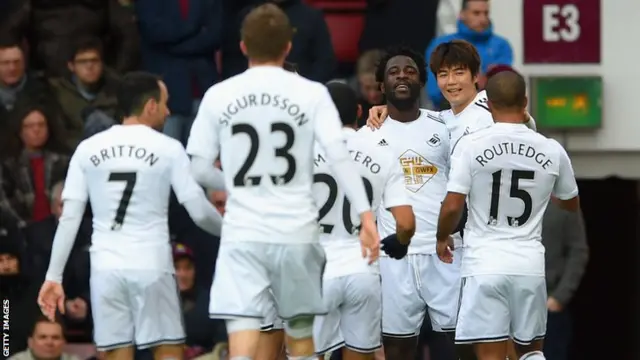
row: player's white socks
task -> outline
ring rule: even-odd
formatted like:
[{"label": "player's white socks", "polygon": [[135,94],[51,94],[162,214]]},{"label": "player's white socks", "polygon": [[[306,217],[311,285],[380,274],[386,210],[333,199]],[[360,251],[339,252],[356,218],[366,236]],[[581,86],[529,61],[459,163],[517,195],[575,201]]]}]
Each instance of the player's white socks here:
[{"label": "player's white socks", "polygon": [[534,351],[526,354],[521,357],[520,360],[544,360],[546,359],[541,351]]},{"label": "player's white socks", "polygon": [[252,358],[251,357],[243,356],[237,356],[229,359],[232,360],[252,360]]}]

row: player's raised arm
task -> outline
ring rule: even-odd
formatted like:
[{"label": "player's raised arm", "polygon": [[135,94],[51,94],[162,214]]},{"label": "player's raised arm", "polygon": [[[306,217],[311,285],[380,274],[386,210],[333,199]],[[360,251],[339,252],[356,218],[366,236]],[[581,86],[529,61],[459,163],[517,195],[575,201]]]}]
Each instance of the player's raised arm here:
[{"label": "player's raised arm", "polygon": [[191,172],[196,181],[201,185],[212,190],[225,190],[224,177],[221,170],[215,167],[214,164],[219,155],[218,120],[212,108],[215,104],[214,94],[209,90],[204,96],[195,119],[192,126],[186,149],[188,154],[191,155]]},{"label": "player's raised arm", "polygon": [[340,120],[338,112],[326,88],[323,88],[315,112],[315,129],[316,139],[326,153],[331,169],[335,176],[339,186],[344,190],[347,197],[358,214],[362,215],[368,212],[372,217],[371,208],[366,193],[363,182],[353,180],[361,178],[353,166],[353,162],[349,154],[343,134]]},{"label": "player's raised arm", "polygon": [[370,206],[363,181],[356,181],[361,178],[354,167],[343,135],[340,117],[335,105],[327,89],[323,87],[314,113],[315,138],[326,153],[329,165],[340,188],[342,188],[356,212],[360,217],[361,225],[360,238],[363,250],[363,255],[368,257],[370,262],[378,258],[380,241],[375,222],[375,218]]},{"label": "player's raised arm", "polygon": [[219,237],[222,225],[222,217],[208,200],[203,190],[197,183],[189,170],[190,165],[188,157],[185,151],[180,146],[176,146],[176,157],[172,163],[171,176],[171,184],[174,192],[180,204],[184,206],[189,215],[196,225],[211,234]]},{"label": "player's raised arm", "polygon": [[579,193],[577,184],[571,162],[569,156],[561,145],[554,140],[549,140],[554,142],[559,152],[559,173],[553,191],[553,195],[559,200],[558,205],[565,210],[575,212],[579,210],[580,206],[578,193]]}]

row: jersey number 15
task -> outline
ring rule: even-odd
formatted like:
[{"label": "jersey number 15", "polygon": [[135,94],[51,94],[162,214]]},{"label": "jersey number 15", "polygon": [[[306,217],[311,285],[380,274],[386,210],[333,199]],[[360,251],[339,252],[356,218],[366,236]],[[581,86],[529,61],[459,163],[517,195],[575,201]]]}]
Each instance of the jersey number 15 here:
[{"label": "jersey number 15", "polygon": [[[507,216],[508,224],[511,226],[523,226],[529,219],[532,212],[532,196],[525,190],[520,189],[520,180],[533,180],[535,175],[535,171],[513,170],[511,176],[510,190],[509,194],[511,198],[515,198],[519,199],[523,202],[524,206],[523,212],[520,216],[516,217]],[[498,212],[499,208],[502,170],[492,173],[492,186],[488,226],[489,225],[495,225],[498,221]]]}]

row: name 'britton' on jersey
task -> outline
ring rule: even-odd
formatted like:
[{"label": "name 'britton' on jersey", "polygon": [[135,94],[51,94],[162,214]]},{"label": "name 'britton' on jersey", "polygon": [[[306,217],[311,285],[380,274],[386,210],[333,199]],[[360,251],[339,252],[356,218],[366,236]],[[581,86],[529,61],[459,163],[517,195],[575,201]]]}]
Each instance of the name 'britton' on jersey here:
[{"label": "name 'britton' on jersey", "polygon": [[96,167],[103,163],[113,159],[126,158],[136,159],[148,164],[151,167],[155,165],[160,158],[153,152],[143,147],[139,147],[134,145],[118,145],[116,146],[111,146],[107,148],[103,148],[89,156],[90,162]]},{"label": "name 'britton' on jersey", "polygon": [[493,160],[504,155],[516,155],[531,159],[532,159],[545,170],[554,164],[551,159],[544,153],[537,150],[531,145],[522,143],[508,142],[503,142],[492,146],[481,151],[481,153],[475,156],[475,160],[483,167]]},{"label": "name 'britton' on jersey", "polygon": [[277,94],[262,93],[260,94],[248,94],[236,99],[228,104],[222,114],[222,116],[219,120],[220,124],[227,127],[234,116],[243,110],[248,108],[269,106],[282,110],[294,120],[299,127],[311,121],[306,113],[302,111],[301,106],[293,102],[287,98]]}]

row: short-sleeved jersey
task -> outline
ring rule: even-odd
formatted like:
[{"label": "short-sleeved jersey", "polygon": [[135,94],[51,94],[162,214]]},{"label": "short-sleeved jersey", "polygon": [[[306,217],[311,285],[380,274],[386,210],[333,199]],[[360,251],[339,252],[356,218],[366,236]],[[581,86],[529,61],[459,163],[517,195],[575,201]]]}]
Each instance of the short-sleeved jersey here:
[{"label": "short-sleeved jersey", "polygon": [[171,187],[182,204],[196,196],[203,196],[202,190],[190,175],[189,159],[181,144],[177,141],[144,125],[116,125],[81,142],[72,157],[62,195],[63,200],[90,201],[93,217],[93,229],[91,251],[91,266],[95,269],[146,269],[173,272],[173,263],[169,243],[168,210]]},{"label": "short-sleeved jersey", "polygon": [[225,185],[229,195],[222,230],[222,241],[251,241],[275,243],[318,242],[317,209],[312,195],[314,139],[323,145],[343,141],[342,127],[337,110],[325,86],[276,67],[258,66],[215,85],[206,92],[193,125],[187,147],[188,154],[215,161],[219,152],[225,179]]},{"label": "short-sleeved jersey", "polygon": [[448,191],[467,195],[469,210],[464,236],[465,251],[462,263],[462,276],[485,274],[526,275],[545,276],[544,248],[541,242],[541,228],[543,215],[552,194],[565,201],[578,195],[578,189],[569,157],[560,144],[537,133],[522,124],[497,123],[491,126],[463,137],[452,156]]},{"label": "short-sleeved jersey", "polygon": [[[363,259],[358,235],[356,229],[360,223],[359,217],[351,206],[343,190],[338,186],[327,161],[325,153],[321,147],[316,145],[314,160],[314,181],[313,192],[320,213],[319,220],[321,232],[320,241],[324,248],[327,258],[327,265],[325,269],[324,278],[332,278],[350,274],[377,271],[377,266],[369,266],[366,259]],[[372,141],[370,137],[345,127],[344,131],[347,137],[347,146],[364,184],[374,213],[383,203],[386,208],[406,205],[410,205],[404,186],[404,178],[400,164],[394,156],[383,147]]]},{"label": "short-sleeved jersey", "polygon": [[[416,120],[411,122],[401,122],[388,118],[378,130],[373,131],[367,127],[362,128],[359,132],[364,133],[373,139],[379,146],[392,154],[400,164],[403,173],[405,188],[408,195],[416,217],[416,231],[409,248],[409,254],[430,254],[435,252],[437,221],[442,201],[446,194],[446,185],[448,176],[450,152],[449,133],[445,124],[439,117],[437,112],[421,109],[420,117]],[[395,221],[383,200],[383,205],[377,212],[379,233],[382,238],[392,234],[396,231]]]},{"label": "short-sleeved jersey", "polygon": [[442,111],[440,115],[442,119],[446,124],[451,134],[451,139],[450,143],[452,152],[461,137],[465,135],[487,127],[494,123],[491,113],[487,105],[487,100],[486,91],[479,92],[471,104],[458,114],[454,114],[451,109]]}]

